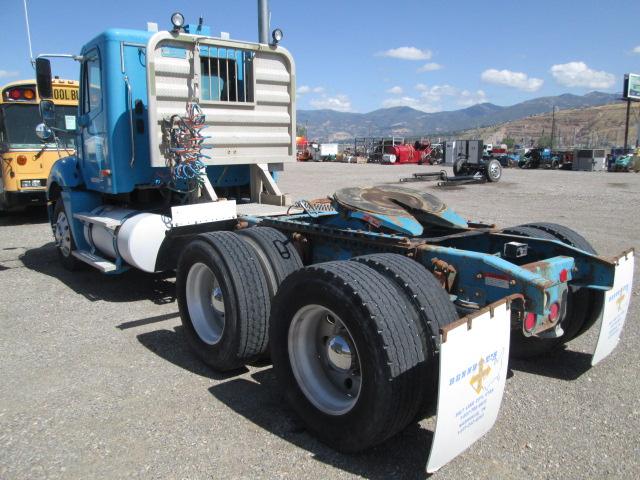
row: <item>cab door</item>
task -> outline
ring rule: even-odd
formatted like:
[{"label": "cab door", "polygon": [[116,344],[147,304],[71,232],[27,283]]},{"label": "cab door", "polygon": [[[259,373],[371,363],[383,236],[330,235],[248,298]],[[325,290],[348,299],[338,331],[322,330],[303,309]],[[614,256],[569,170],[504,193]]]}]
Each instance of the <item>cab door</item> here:
[{"label": "cab door", "polygon": [[84,180],[88,189],[106,192],[110,191],[110,175],[106,173],[109,169],[108,157],[109,149],[106,128],[106,112],[103,86],[104,81],[99,48],[95,48],[90,50],[85,54],[81,72],[82,90],[79,124]]}]

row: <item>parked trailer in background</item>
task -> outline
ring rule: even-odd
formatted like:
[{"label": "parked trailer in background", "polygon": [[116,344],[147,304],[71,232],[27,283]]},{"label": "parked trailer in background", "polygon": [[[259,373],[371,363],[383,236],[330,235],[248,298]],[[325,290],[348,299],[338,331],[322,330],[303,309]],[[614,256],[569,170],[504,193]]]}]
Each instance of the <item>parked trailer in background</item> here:
[{"label": "parked trailer in background", "polygon": [[[213,38],[204,24],[186,25],[180,13],[172,15],[173,30],[155,33],[129,30],[108,30],[82,47],[79,130],[80,153],[55,163],[48,181],[49,212],[60,261],[70,271],[84,263],[113,276],[133,267],[147,272],[176,271],[177,297],[185,336],[195,355],[214,370],[229,371],[270,354],[280,392],[312,433],[337,450],[354,453],[383,442],[437,406],[437,421],[426,470],[436,471],[491,429],[499,413],[510,357],[543,355],[598,324],[601,332],[591,363],[596,364],[616,347],[628,308],[633,274],[633,250],[611,258],[601,257],[578,233],[554,223],[532,223],[504,229],[466,220],[433,195],[395,186],[344,188],[322,202],[300,201],[291,205],[274,180],[274,174],[295,159],[295,67],[292,57],[279,43],[283,33],[276,29],[268,40],[268,10],[265,0],[259,1],[259,43]],[[41,57],[36,62],[41,97],[50,96],[49,61]]]},{"label": "parked trailer in background", "polygon": [[572,170],[591,171],[606,171],[607,169],[605,149],[582,149],[580,150],[575,150],[572,166]]},{"label": "parked trailer in background", "polygon": [[321,144],[313,144],[311,149],[312,153],[312,157],[313,161],[321,162],[322,161],[334,161],[338,153],[338,144],[334,143],[325,143]]}]

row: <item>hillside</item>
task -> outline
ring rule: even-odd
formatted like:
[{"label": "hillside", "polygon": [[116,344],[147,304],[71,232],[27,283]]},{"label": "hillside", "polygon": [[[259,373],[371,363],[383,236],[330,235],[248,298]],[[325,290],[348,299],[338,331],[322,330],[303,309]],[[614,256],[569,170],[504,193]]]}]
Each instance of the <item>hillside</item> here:
[{"label": "hillside", "polygon": [[[563,110],[555,113],[556,123],[555,145],[559,147],[576,145],[593,146],[622,146],[624,142],[624,137],[626,106],[622,101],[617,103],[601,106],[577,109]],[[480,138],[489,143],[498,143],[503,139],[509,137],[514,139],[517,144],[529,145],[531,141],[536,142],[541,136],[550,137],[552,121],[552,113],[547,113],[516,120],[489,127],[468,130],[455,135],[460,138]],[[637,133],[637,124],[640,113],[640,105],[632,105],[629,133],[629,144],[634,146]]]},{"label": "hillside", "polygon": [[380,109],[364,114],[359,113],[339,112],[331,110],[298,110],[297,115],[298,125],[307,127],[309,137],[325,141],[337,141],[351,139],[356,136],[415,136],[445,134],[451,132],[503,123],[529,116],[550,112],[554,105],[561,109],[572,109],[610,104],[618,101],[619,95],[599,92],[592,92],[582,96],[570,94],[533,99],[510,106],[500,106],[489,103],[478,104],[464,109],[431,113],[427,113],[408,107],[396,107]]}]

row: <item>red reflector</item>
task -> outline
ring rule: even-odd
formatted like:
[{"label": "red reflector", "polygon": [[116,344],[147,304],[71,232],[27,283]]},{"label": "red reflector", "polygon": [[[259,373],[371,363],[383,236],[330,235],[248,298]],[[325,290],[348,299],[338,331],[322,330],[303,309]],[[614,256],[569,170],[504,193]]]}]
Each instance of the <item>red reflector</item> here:
[{"label": "red reflector", "polygon": [[21,93],[19,89],[13,89],[9,91],[8,96],[13,100],[17,100],[21,97]]},{"label": "red reflector", "polygon": [[27,161],[27,157],[24,155],[18,155],[16,159],[18,164],[18,165],[22,166],[26,165]]},{"label": "red reflector", "polygon": [[559,278],[560,280],[560,282],[566,282],[568,278],[568,272],[566,269],[562,269],[564,270],[561,270]]},{"label": "red reflector", "polygon": [[527,312],[525,315],[524,323],[524,327],[526,331],[530,332],[531,331],[535,328],[536,324],[536,316],[535,314],[531,312]]},{"label": "red reflector", "polygon": [[550,321],[555,321],[558,317],[560,309],[558,303],[553,303],[550,307],[550,312],[548,317]]}]

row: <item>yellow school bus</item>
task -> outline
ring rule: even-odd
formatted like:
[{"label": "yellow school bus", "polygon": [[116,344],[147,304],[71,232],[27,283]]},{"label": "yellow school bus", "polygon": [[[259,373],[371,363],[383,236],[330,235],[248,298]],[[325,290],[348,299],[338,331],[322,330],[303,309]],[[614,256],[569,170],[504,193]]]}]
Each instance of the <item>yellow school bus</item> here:
[{"label": "yellow school bus", "polygon": [[37,92],[35,79],[10,83],[1,88],[0,95],[0,158],[2,165],[0,180],[0,210],[19,210],[31,205],[46,205],[46,182],[51,168],[55,161],[75,153],[75,136],[79,86],[77,81],[56,79],[52,83],[53,91],[52,101],[56,104],[55,137],[43,143],[36,134],[36,127],[41,121],[39,110],[40,101]]}]

